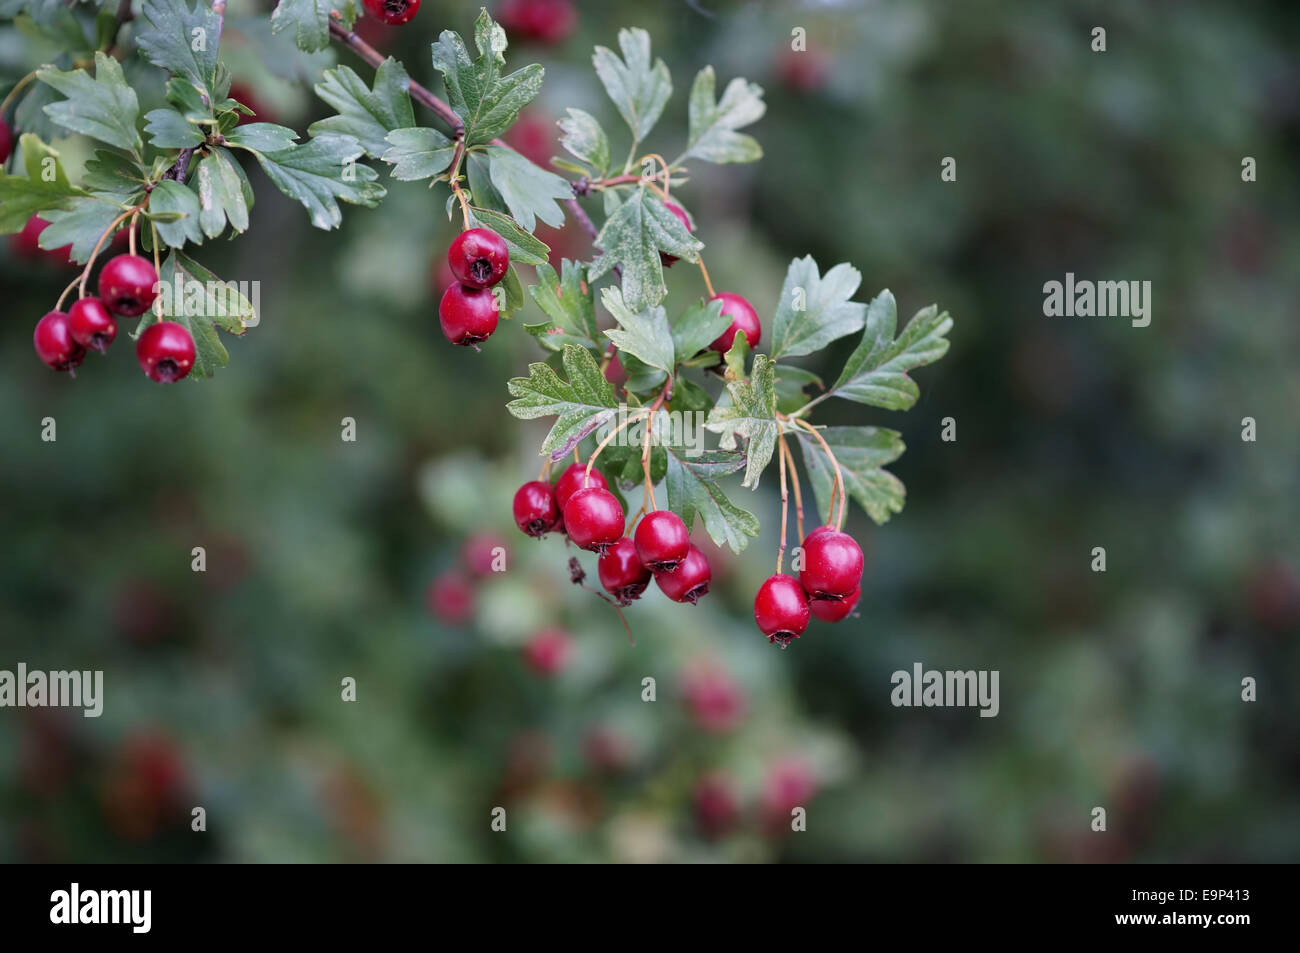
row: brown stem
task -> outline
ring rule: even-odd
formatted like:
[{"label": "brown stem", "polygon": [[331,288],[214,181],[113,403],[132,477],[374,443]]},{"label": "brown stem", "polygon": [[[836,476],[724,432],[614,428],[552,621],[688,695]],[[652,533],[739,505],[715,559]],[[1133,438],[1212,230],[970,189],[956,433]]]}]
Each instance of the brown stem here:
[{"label": "brown stem", "polygon": [[185,183],[189,163],[194,153],[194,148],[186,148],[181,150],[175,163],[163,175],[163,179],[171,179],[177,181],[180,185]]}]

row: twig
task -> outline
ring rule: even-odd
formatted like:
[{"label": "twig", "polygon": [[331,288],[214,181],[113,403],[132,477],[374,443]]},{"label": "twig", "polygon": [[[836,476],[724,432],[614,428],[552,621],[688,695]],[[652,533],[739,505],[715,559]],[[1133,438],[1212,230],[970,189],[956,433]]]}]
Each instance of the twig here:
[{"label": "twig", "polygon": [[188,147],[181,150],[175,163],[163,175],[163,179],[171,179],[181,184],[185,183],[189,163],[194,153],[194,148]]}]

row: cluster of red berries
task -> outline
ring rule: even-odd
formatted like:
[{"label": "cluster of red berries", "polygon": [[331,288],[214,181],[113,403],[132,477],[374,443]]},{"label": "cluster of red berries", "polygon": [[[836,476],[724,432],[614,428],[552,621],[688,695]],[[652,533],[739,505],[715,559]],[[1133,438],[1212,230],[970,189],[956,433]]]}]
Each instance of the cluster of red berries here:
[{"label": "cluster of red berries", "polygon": [[770,641],[785,647],[804,632],[812,616],[827,622],[839,622],[855,609],[860,597],[860,585],[864,567],[862,549],[852,537],[830,526],[822,526],[810,533],[803,543],[803,566],[798,579],[782,573],[774,574],[763,583],[755,597],[754,616],[760,630]]},{"label": "cluster of red berries", "polygon": [[440,324],[444,336],[454,344],[475,347],[493,334],[498,324],[499,304],[493,287],[505,276],[510,264],[508,249],[503,239],[495,232],[485,228],[474,228],[461,232],[448,248],[448,264],[455,281],[448,286],[442,297],[439,307]]},{"label": "cluster of red berries", "polygon": [[[36,353],[45,364],[55,370],[72,372],[83,361],[87,348],[104,353],[118,334],[115,316],[138,317],[148,310],[157,296],[157,274],[152,264],[139,255],[121,254],[106,263],[99,276],[97,296],[78,299],[67,312],[51,311],[38,320],[33,337]],[[145,374],[158,383],[169,383],[184,378],[192,369],[195,359],[195,346],[190,332],[179,323],[163,321],[149,326],[139,337],[136,347],[137,360]]]},{"label": "cluster of red berries", "polygon": [[421,0],[363,0],[363,6],[367,13],[388,25],[402,25],[413,19],[419,9]]},{"label": "cluster of red berries", "polygon": [[554,531],[563,533],[580,548],[599,554],[598,573],[602,586],[623,606],[641,597],[652,577],[670,600],[695,604],[708,590],[712,572],[705,554],[690,542],[689,532],[681,518],[671,511],[655,510],[641,518],[632,536],[624,536],[626,514],[601,473],[577,462],[569,466],[554,485],[540,480],[526,483],[516,492],[512,506],[516,525],[526,534],[537,538]]}]

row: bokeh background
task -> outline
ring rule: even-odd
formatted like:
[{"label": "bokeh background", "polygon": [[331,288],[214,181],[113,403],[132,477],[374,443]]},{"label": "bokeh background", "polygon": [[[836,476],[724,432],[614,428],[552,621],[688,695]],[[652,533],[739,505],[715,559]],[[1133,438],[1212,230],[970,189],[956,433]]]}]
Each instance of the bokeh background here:
[{"label": "bokeh background", "polygon": [[[750,603],[777,546],[774,478],[748,500],[765,530],[741,557],[715,553],[714,591],[693,611],[652,592],[629,610],[635,648],[609,607],[569,583],[562,542],[526,540],[510,523],[510,494],[537,470],[541,430],[507,416],[505,382],[542,353],[518,327],[505,326],[479,354],[451,348],[437,331],[438,263],[451,236],[439,196],[398,182],[379,210],[347,208],[341,232],[320,234],[254,170],[253,228],[241,239],[202,248],[201,260],[226,278],[262,281],[262,325],[229,344],[232,363],[212,381],[159,388],[140,375],[126,339],[70,380],[38,364],[30,331],[71,275],[56,262],[4,245],[0,397],[0,667],[104,669],[108,699],[99,720],[60,710],[0,710],[0,859],[17,860],[353,861],[1284,861],[1298,857],[1300,553],[1300,335],[1296,306],[1300,268],[1300,8],[1292,3],[832,3],[620,2],[583,2],[566,38],[512,41],[512,63],[544,62],[546,88],[512,135],[520,150],[554,154],[554,119],[575,104],[620,127],[589,67],[593,44],[614,45],[619,26],[643,25],[674,72],[675,94],[651,142],[670,156],[684,138],[686,88],[704,63],[764,85],[769,112],[753,130],[767,152],[758,166],[705,168],[676,194],[696,217],[715,285],[745,294],[768,321],[790,257],[852,262],[865,275],[859,301],[889,286],[904,317],[935,300],[956,317],[949,355],[917,373],[923,398],[904,415],[830,401],[819,421],[898,427],[909,448],[894,469],[910,491],[905,511],[881,528],[851,515],[869,557],[859,619],[813,628],[783,653],[753,628]],[[269,48],[243,20],[269,8],[232,0],[224,55],[260,115],[303,130],[321,110],[302,81],[314,64]],[[1001,713],[891,707],[890,674],[920,661],[930,668],[1000,670]],[[1042,316],[1042,284],[1065,275],[1153,282],[1153,322]],[[436,89],[427,46],[443,27],[469,33],[478,3],[427,0],[411,26],[364,33]],[[0,28],[0,70],[12,80],[41,58],[39,43]],[[509,572],[474,576],[483,545],[509,546]],[[676,305],[703,293],[696,270],[669,273]],[[586,238],[573,229],[543,234],[559,254],[585,255]],[[854,342],[846,340],[809,366],[833,377]],[[785,831],[790,804],[809,807],[807,832]],[[206,807],[208,832],[189,831],[191,806]],[[807,29],[809,52],[790,53],[793,27]],[[1108,832],[1089,830],[1094,805],[1108,809]],[[940,182],[942,157],[957,158],[957,182]],[[190,571],[193,546],[207,548],[207,573]],[[57,419],[57,443],[40,441],[41,418]],[[1090,51],[1092,27],[1108,29],[1106,53]],[[489,829],[494,806],[508,809],[508,832]],[[1258,182],[1242,183],[1242,157],[1258,160]],[[1259,679],[1258,702],[1240,700],[1245,676]],[[1107,548],[1107,572],[1090,571],[1093,546]],[[358,701],[340,701],[342,678],[356,678]],[[356,419],[357,442],[340,440],[341,418]],[[656,678],[658,701],[641,701],[643,678]],[[938,439],[947,416],[957,420],[957,442]],[[1258,440],[1242,442],[1243,417],[1257,421]]]}]

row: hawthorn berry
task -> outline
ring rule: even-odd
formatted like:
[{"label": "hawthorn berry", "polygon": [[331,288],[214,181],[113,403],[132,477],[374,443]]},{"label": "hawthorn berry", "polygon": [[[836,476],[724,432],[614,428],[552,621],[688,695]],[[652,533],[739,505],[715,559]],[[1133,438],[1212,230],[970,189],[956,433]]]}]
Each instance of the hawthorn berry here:
[{"label": "hawthorn berry", "polygon": [[473,228],[462,232],[453,240],[448,250],[448,263],[452,272],[460,283],[471,287],[484,288],[494,285],[503,278],[509,268],[509,254],[504,238],[488,228]]},{"label": "hawthorn berry", "polygon": [[685,557],[673,572],[655,573],[655,580],[661,590],[675,602],[696,604],[701,597],[707,594],[711,577],[711,571],[706,555],[697,547],[691,544]]},{"label": "hawthorn berry", "polygon": [[855,610],[860,599],[860,587],[859,586],[840,600],[820,599],[810,600],[810,610],[813,616],[823,621],[830,622],[837,622],[843,620]]},{"label": "hawthorn berry", "polygon": [[12,130],[8,123],[0,116],[0,163],[6,162],[12,152],[13,140]]},{"label": "hawthorn berry", "polygon": [[434,617],[445,624],[456,626],[462,625],[472,617],[475,603],[473,586],[468,578],[460,572],[448,571],[436,577],[429,585],[425,593],[426,607]]},{"label": "hawthorn berry", "polygon": [[572,495],[579,490],[588,487],[594,487],[602,489],[609,489],[606,479],[601,472],[593,467],[589,479],[586,475],[587,464],[573,463],[566,468],[555,485],[555,501],[561,513]]},{"label": "hawthorn berry", "polygon": [[98,298],[88,297],[80,299],[73,304],[68,313],[68,322],[71,335],[76,342],[83,347],[105,352],[116,336],[117,324],[102,302]]},{"label": "hawthorn berry", "polygon": [[495,533],[480,533],[467,537],[462,546],[462,559],[469,572],[476,576],[488,576],[498,571],[497,560],[500,556],[502,569],[507,564],[508,552],[507,542]]},{"label": "hawthorn berry", "polygon": [[637,526],[634,536],[637,555],[648,570],[667,573],[673,572],[685,557],[691,545],[689,532],[680,516],[669,510],[655,510],[645,515]]},{"label": "hawthorn berry", "polygon": [[732,348],[736,334],[742,332],[747,336],[750,352],[757,347],[761,338],[761,325],[756,312],[750,303],[742,296],[727,292],[722,292],[714,295],[712,300],[722,300],[722,314],[730,316],[732,320],[729,328],[710,344],[710,349],[724,354]]},{"label": "hawthorn berry", "polygon": [[71,371],[81,363],[86,350],[73,339],[67,313],[52,311],[43,316],[36,325],[33,337],[34,346],[39,359],[55,371]]},{"label": "hawthorn berry", "polygon": [[643,565],[638,556],[638,550],[632,539],[622,536],[598,559],[598,573],[601,585],[623,605],[629,604],[640,597],[647,587],[651,578],[651,571]]},{"label": "hawthorn berry", "polygon": [[809,600],[800,583],[792,577],[784,574],[777,574],[768,578],[759,589],[754,602],[754,616],[759,629],[773,643],[779,643],[784,648],[795,638],[799,637],[807,627],[810,617]]},{"label": "hawthorn berry", "polygon": [[441,300],[439,307],[440,324],[443,334],[452,344],[475,347],[493,334],[498,325],[499,311],[496,295],[491,289],[472,287],[456,283],[448,287]]},{"label": "hawthorn berry", "polygon": [[524,656],[530,667],[540,674],[553,676],[565,667],[572,653],[573,641],[565,631],[557,628],[547,628],[536,633],[524,647]]},{"label": "hawthorn berry", "polygon": [[157,294],[158,276],[152,264],[140,255],[122,254],[109,260],[101,271],[98,281],[99,298],[113,313],[133,317],[139,316],[149,309]]},{"label": "hawthorn berry", "polygon": [[701,778],[694,787],[692,794],[693,813],[701,834],[707,838],[715,838],[724,834],[736,823],[740,813],[740,807],[731,782],[725,775],[714,773]]},{"label": "hawthorn berry", "polygon": [[363,0],[363,5],[367,13],[389,25],[401,25],[407,23],[415,16],[419,9],[421,0]]},{"label": "hawthorn berry", "polygon": [[[664,204],[666,209],[674,215],[682,224],[689,233],[693,232],[690,220],[684,209],[675,203],[667,200]],[[665,253],[661,252],[660,255],[661,264],[665,267],[670,267],[678,261],[678,257]]]},{"label": "hawthorn berry", "polygon": [[496,20],[507,32],[548,45],[561,42],[572,32],[577,23],[577,12],[571,0],[505,0],[497,10]]},{"label": "hawthorn berry", "polygon": [[822,527],[809,534],[803,543],[804,566],[800,571],[800,581],[811,600],[842,601],[860,586],[864,565],[863,553],[856,541],[849,535],[829,527]]},{"label": "hawthorn berry", "polygon": [[552,487],[549,483],[542,481],[532,481],[522,485],[516,492],[513,502],[513,514],[516,525],[527,535],[534,537],[540,537],[553,530],[560,519],[560,514]]},{"label": "hawthorn berry", "polygon": [[575,491],[569,498],[563,510],[564,525],[569,538],[581,548],[603,554],[624,535],[625,514],[618,500],[605,488],[589,487]]},{"label": "hawthorn berry", "polygon": [[746,697],[741,687],[727,669],[709,659],[690,664],[682,673],[683,696],[687,710],[698,727],[713,733],[724,733],[735,729],[745,717],[747,705]]},{"label": "hawthorn berry", "polygon": [[797,757],[787,757],[779,761],[770,768],[764,780],[760,803],[760,812],[770,834],[782,833],[789,830],[791,811],[796,807],[806,806],[817,793],[818,781],[809,765]]},{"label": "hawthorn berry", "polygon": [[137,359],[142,370],[151,380],[161,383],[171,383],[185,378],[193,367],[196,355],[194,341],[188,329],[176,322],[162,321],[151,325],[139,336],[136,348]]},{"label": "hawthorn berry", "polygon": [[27,221],[21,230],[10,237],[10,249],[17,258],[31,259],[44,256],[57,261],[61,264],[71,264],[71,244],[55,249],[46,250],[39,245],[39,236],[51,223],[33,214]]}]

